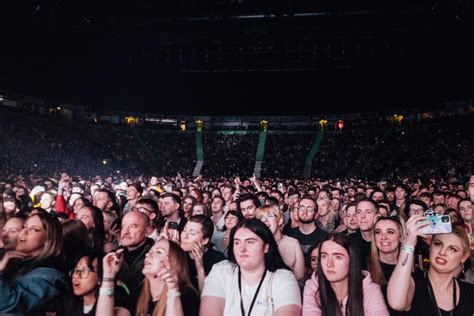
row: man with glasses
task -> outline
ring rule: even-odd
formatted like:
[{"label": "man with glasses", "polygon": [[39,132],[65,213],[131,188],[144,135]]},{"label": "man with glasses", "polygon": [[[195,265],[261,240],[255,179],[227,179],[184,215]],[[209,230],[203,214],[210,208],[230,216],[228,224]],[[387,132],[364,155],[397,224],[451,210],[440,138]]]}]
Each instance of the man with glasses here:
[{"label": "man with glasses", "polygon": [[297,210],[298,214],[299,226],[295,228],[289,229],[286,233],[287,235],[296,239],[300,242],[301,247],[304,254],[306,254],[308,250],[311,246],[317,242],[321,241],[326,235],[324,231],[316,226],[315,219],[317,212],[317,204],[315,200],[310,196],[306,196],[301,199]]},{"label": "man with glasses", "polygon": [[131,210],[136,211],[143,213],[149,217],[151,224],[152,232],[148,237],[156,241],[159,234],[157,230],[158,226],[158,222],[159,218],[158,217],[159,211],[157,202],[151,198],[147,197],[139,198]]}]

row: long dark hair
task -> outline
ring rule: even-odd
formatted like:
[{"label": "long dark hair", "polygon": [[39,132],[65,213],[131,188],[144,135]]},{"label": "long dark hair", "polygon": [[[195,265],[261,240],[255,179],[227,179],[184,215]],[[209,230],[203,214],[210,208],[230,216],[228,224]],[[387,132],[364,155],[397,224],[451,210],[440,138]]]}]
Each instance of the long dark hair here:
[{"label": "long dark hair", "polygon": [[[237,224],[241,222],[245,219],[241,212],[239,212],[235,210],[229,210],[224,217],[224,221],[230,215],[237,217],[238,222]],[[221,230],[223,232],[224,232],[228,229],[227,228],[224,224],[223,227]]]},{"label": "long dark hair", "polygon": [[92,242],[85,226],[81,220],[77,219],[66,220],[62,225],[64,254],[65,259],[68,270],[73,268],[77,263],[81,256],[90,252],[92,248]]},{"label": "long dark hair", "polygon": [[235,233],[241,228],[245,228],[251,231],[259,237],[266,244],[268,244],[269,248],[268,252],[264,254],[265,265],[266,269],[274,273],[278,269],[286,269],[290,270],[283,260],[278,250],[278,247],[274,238],[271,232],[267,226],[261,221],[257,219],[253,218],[247,220],[241,221],[237,226],[233,228],[230,235],[229,247],[229,261],[233,263],[237,264],[234,254],[233,248],[234,240]]},{"label": "long dark hair", "polygon": [[96,252],[100,253],[103,249],[105,241],[105,237],[104,218],[101,210],[94,206],[83,206],[83,208],[89,209],[93,218],[94,223],[94,227],[91,235],[92,249]]},{"label": "long dark hair", "polygon": [[[363,300],[363,292],[362,283],[363,277],[356,247],[351,243],[347,237],[341,234],[332,233],[325,237],[320,244],[318,254],[319,258],[319,262],[321,262],[321,249],[323,244],[327,241],[332,241],[343,247],[348,252],[349,256],[348,295],[348,301],[346,307],[346,311],[345,315],[350,316],[359,316],[364,315]],[[321,303],[320,304],[323,316],[342,316],[343,314],[338,300],[330,283],[324,274],[322,267],[318,267],[317,272],[319,286],[319,290],[316,294],[316,301]]]}]

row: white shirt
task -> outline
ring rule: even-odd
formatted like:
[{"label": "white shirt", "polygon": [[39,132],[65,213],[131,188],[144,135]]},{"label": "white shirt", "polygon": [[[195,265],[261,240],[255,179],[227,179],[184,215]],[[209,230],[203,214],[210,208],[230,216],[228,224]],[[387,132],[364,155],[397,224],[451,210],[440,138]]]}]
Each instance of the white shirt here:
[{"label": "white shirt", "polygon": [[[251,313],[253,315],[271,315],[281,307],[289,305],[296,305],[301,307],[301,299],[300,290],[296,279],[292,272],[288,270],[280,269],[272,273],[268,271],[262,284]],[[240,300],[241,296],[239,292],[238,281],[238,266],[226,260],[214,265],[211,271],[205,280],[204,288],[201,296],[211,296],[223,298],[225,299],[224,315],[237,315],[241,316]],[[249,287],[242,279],[242,297],[245,313],[248,313],[249,308],[258,286],[258,284]]]}]

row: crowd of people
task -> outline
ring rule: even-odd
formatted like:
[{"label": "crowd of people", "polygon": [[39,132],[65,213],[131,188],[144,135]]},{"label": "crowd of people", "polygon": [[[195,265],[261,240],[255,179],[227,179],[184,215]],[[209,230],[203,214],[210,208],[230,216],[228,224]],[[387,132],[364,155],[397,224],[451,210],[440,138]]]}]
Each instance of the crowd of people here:
[{"label": "crowd of people", "polygon": [[[0,127],[3,132],[0,136],[0,162],[2,175],[14,174],[47,176],[58,172],[58,165],[74,174],[89,177],[97,175],[105,176],[118,173],[131,176],[155,173],[166,176],[172,176],[178,172],[186,176],[191,175],[197,163],[195,132],[190,131],[164,130],[147,126],[132,127],[121,124],[111,124],[68,121],[46,116],[39,116],[0,109]],[[348,177],[382,179],[394,179],[398,176],[413,176],[427,179],[447,172],[454,177],[463,176],[472,171],[474,151],[472,144],[474,140],[471,131],[474,115],[470,114],[431,122],[400,126],[352,129],[337,131],[326,131],[312,162],[311,176],[328,179]],[[207,177],[251,176],[254,171],[259,139],[258,132],[203,132],[203,150],[204,162],[200,173]],[[267,134],[261,170],[262,177],[278,177],[293,178],[302,176],[305,162],[316,139],[317,131],[310,132],[306,131],[287,131],[271,132]]]},{"label": "crowd of people", "polygon": [[380,129],[362,129],[327,133],[322,142],[313,162],[313,177],[334,178],[344,176],[354,176],[359,177],[363,175],[370,178],[392,178],[398,175],[407,175],[421,177],[431,177],[448,172],[455,177],[464,172],[470,172],[474,166],[471,157],[474,157],[474,150],[473,146],[474,138],[472,131],[473,114],[467,116],[463,116],[408,126]]},{"label": "crowd of people", "polygon": [[474,269],[472,265],[472,211],[474,199],[474,176],[454,179],[448,172],[433,179],[400,178],[395,181],[375,181],[352,178],[330,180],[285,178],[225,177],[218,178],[144,175],[133,177],[122,175],[89,177],[62,173],[58,177],[18,176],[1,178],[0,199],[0,314],[46,315],[200,315],[383,315],[472,315],[474,311]]},{"label": "crowd of people", "polygon": [[289,177],[302,174],[306,158],[316,138],[316,133],[268,133],[266,140],[264,160],[262,166],[262,176],[267,177],[277,177],[275,176]]},{"label": "crowd of people", "polygon": [[203,139],[204,163],[202,169],[202,174],[215,177],[222,176],[232,176],[237,174],[249,176],[253,173],[255,165],[258,140],[258,133],[242,134],[230,134],[204,133]]}]

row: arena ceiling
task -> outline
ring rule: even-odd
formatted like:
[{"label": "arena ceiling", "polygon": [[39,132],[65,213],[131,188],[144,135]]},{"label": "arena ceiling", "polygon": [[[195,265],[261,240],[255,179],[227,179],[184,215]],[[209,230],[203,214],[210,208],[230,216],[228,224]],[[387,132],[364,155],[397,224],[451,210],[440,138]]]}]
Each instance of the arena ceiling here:
[{"label": "arena ceiling", "polygon": [[286,0],[270,1],[240,0],[94,1],[5,1],[0,6],[3,17],[0,25],[5,32],[0,39],[0,87],[29,95],[97,108],[183,114],[303,114],[357,112],[398,107],[435,107],[443,102],[472,96],[474,41],[472,4],[469,0],[413,1]]}]

